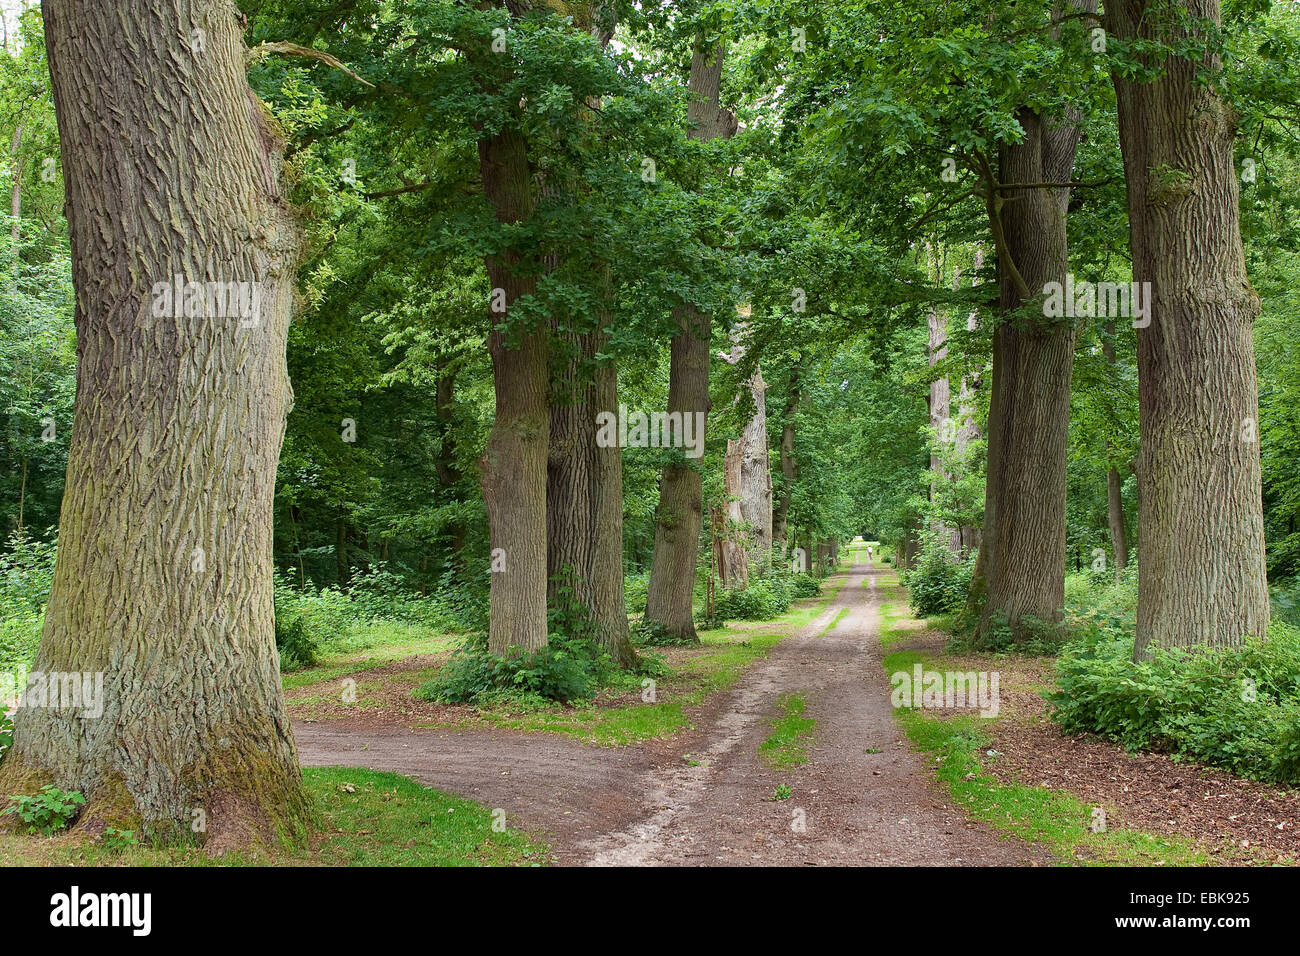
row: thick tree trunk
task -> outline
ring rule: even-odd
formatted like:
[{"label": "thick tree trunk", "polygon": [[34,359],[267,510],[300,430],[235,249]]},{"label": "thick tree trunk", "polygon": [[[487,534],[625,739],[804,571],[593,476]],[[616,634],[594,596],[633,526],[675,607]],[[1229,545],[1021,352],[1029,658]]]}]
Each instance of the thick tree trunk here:
[{"label": "thick tree trunk", "polygon": [[[699,535],[703,519],[702,478],[694,463],[683,459],[666,467],[660,481],[660,497],[656,516],[655,537],[645,619],[681,641],[695,638],[693,600]],[[674,310],[677,332],[671,344],[668,411],[687,414],[710,411],[709,378],[711,319],[688,304]],[[736,119],[720,108],[720,86],[724,47],[720,42],[715,48],[695,50],[688,85],[694,98],[688,107],[688,117],[696,126],[691,135],[704,142],[735,134]]]},{"label": "thick tree trunk", "polygon": [[[1026,634],[1020,619],[1055,620],[1062,604],[1066,537],[1066,459],[1071,373],[1076,332],[1073,320],[1046,318],[1037,300],[1048,282],[1064,283],[1068,269],[1066,225],[1068,189],[1029,188],[1008,191],[1003,204],[990,200],[990,221],[998,241],[1002,309],[1007,316],[994,333],[993,382],[989,419],[985,527],[973,590],[985,597],[978,633],[986,636],[999,617],[1007,619],[1017,640]],[[1000,147],[999,177],[1002,183],[1069,182],[1079,133],[1073,122],[1048,120],[1025,108],[1018,116],[1025,133],[1023,142]]]},{"label": "thick tree trunk", "polygon": [[[550,423],[548,399],[548,350],[546,329],[502,330],[514,302],[535,290],[535,278],[522,272],[516,251],[506,250],[485,260],[493,298],[502,298],[505,310],[492,313],[493,328],[487,339],[493,367],[496,415],[479,468],[488,518],[491,554],[489,650],[503,656],[514,646],[531,653],[547,644],[547,465]],[[501,223],[514,224],[526,218],[533,208],[532,178],[524,135],[509,128],[479,143],[480,165],[484,193]]]},{"label": "thick tree trunk", "polygon": [[565,591],[587,617],[592,630],[591,637],[623,667],[636,661],[628,630],[623,583],[622,542],[623,513],[621,449],[615,445],[600,447],[596,441],[598,413],[618,411],[616,370],[607,362],[588,368],[588,361],[608,347],[604,331],[570,336],[571,355],[556,379],[550,415],[551,430],[547,498],[549,599],[555,604]]},{"label": "thick tree trunk", "polygon": [[735,588],[746,588],[749,581],[749,558],[743,537],[743,526],[745,522],[739,491],[742,487],[745,461],[743,442],[728,439],[723,462],[723,487],[725,501],[723,507],[726,522],[721,544],[720,578],[724,587]]},{"label": "thick tree trunk", "polygon": [[[1135,657],[1144,658],[1150,645],[1175,646],[1239,643],[1245,636],[1265,634],[1269,617],[1262,510],[1257,386],[1252,329],[1261,304],[1247,277],[1239,226],[1238,187],[1233,156],[1236,119],[1213,85],[1201,82],[1201,74],[1220,65],[1170,56],[1159,79],[1144,85],[1116,76],[1120,139],[1126,173],[1134,282],[1151,283],[1149,326],[1137,328],[1141,449],[1135,470],[1139,488],[1139,590]],[[1114,37],[1178,41],[1182,35],[1156,35],[1161,18],[1150,0],[1115,0],[1106,4],[1106,28]],[[1219,0],[1188,0],[1189,18],[1220,22]]]},{"label": "thick tree trunk", "polygon": [[[937,449],[950,442],[953,438],[951,420],[951,390],[948,375],[936,375],[929,384],[928,399],[930,426],[934,430],[936,449],[930,454],[930,470],[935,475],[951,479],[942,456]],[[938,308],[933,306],[928,312],[928,361],[931,368],[947,358],[947,314]],[[960,552],[960,531],[935,520],[932,524],[932,531],[941,537],[946,537],[948,550],[953,553]],[[936,282],[942,279],[942,260],[936,257]],[[935,498],[935,480],[932,476],[929,491],[931,503]]]},{"label": "thick tree trunk", "polygon": [[[77,306],[77,395],[53,584],[33,671],[103,679],[95,705],[20,708],[13,750],[0,765],[0,793],[29,793],[46,782],[86,794],[85,819],[117,823],[134,818],[159,832],[206,832],[209,848],[225,848],[301,827],[306,805],[280,683],[273,622],[272,508],[278,455],[291,395],[284,356],[301,234],[279,186],[280,144],[245,79],[242,35],[232,3],[202,0],[179,6],[131,0],[108,4],[45,0],[45,33],[60,135]],[[245,312],[207,301],[191,310],[159,298],[158,287],[171,287],[180,282],[239,282],[261,291],[260,307]],[[201,53],[190,46],[195,29],[206,37]]]}]

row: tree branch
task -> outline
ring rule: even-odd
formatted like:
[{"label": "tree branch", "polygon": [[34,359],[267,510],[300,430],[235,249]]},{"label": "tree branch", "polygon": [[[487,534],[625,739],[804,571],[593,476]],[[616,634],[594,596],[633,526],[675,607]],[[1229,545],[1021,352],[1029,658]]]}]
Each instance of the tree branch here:
[{"label": "tree branch", "polygon": [[252,63],[271,53],[289,56],[295,56],[313,59],[345,73],[358,82],[375,89],[375,84],[363,78],[330,54],[287,41],[279,41],[270,43],[263,43],[251,48],[247,52],[247,62]]}]

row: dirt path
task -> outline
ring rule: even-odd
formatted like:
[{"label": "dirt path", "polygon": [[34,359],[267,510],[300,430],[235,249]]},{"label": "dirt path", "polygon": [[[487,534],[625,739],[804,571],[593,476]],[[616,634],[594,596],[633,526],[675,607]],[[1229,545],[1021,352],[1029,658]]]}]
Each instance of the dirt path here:
[{"label": "dirt path", "polygon": [[[978,865],[1048,862],[1044,851],[968,822],[932,784],[924,758],[910,751],[894,721],[877,636],[880,570],[858,565],[850,570],[836,600],[818,619],[779,645],[697,715],[695,730],[670,740],[617,749],[585,745],[561,736],[500,731],[351,727],[345,722],[294,724],[303,765],[348,765],[395,771],[505,811],[510,824],[545,832],[560,863],[600,865],[828,865],[845,864]],[[784,692],[804,694],[807,716],[817,720],[807,764],[778,770],[768,767],[757,755]],[[780,783],[790,787],[789,799],[773,799]],[[843,607],[848,613],[827,631]]]}]

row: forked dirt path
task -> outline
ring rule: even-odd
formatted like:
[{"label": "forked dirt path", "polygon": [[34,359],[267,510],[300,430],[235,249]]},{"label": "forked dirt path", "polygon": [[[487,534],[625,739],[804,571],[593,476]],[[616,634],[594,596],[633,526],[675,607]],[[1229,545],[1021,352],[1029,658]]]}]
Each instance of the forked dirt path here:
[{"label": "forked dirt path", "polygon": [[[293,726],[304,766],[348,765],[398,772],[506,812],[507,823],[540,832],[550,841],[558,863],[599,865],[984,865],[1049,863],[1046,851],[969,822],[934,784],[923,757],[910,751],[893,718],[877,634],[881,570],[858,564],[848,571],[836,600],[810,625],[782,642],[695,716],[696,729],[669,740],[616,749],[587,745],[556,735],[503,731],[352,727],[342,721]],[[807,716],[817,720],[806,764],[778,770],[765,765],[758,752],[784,693],[803,694]],[[788,799],[774,799],[779,785],[790,788]],[[832,627],[842,608],[848,612]]]}]

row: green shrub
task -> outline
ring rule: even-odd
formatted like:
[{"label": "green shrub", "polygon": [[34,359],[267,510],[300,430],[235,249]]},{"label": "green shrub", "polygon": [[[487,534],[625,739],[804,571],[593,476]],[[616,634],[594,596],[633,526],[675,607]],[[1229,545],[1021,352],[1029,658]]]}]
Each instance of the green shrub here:
[{"label": "green shrub", "polygon": [[63,791],[52,785],[47,785],[34,795],[10,795],[11,806],[0,812],[0,815],[16,815],[27,824],[27,833],[49,836],[67,827],[75,818],[86,801],[83,795],[76,791]]},{"label": "green shrub", "polygon": [[1268,640],[1251,639],[1237,647],[1156,649],[1152,661],[1132,662],[1133,639],[1095,626],[1086,635],[1067,644],[1057,660],[1059,690],[1051,696],[1054,718],[1067,733],[1094,732],[1118,741],[1130,750],[1151,750],[1219,766],[1256,779],[1293,783],[1300,782],[1300,629],[1275,621]]},{"label": "green shrub", "polygon": [[624,579],[625,601],[626,611],[630,614],[643,614],[646,608],[648,596],[649,572],[628,573]]},{"label": "green shrub", "polygon": [[275,638],[280,657],[280,668],[283,673],[312,666],[320,662],[320,646],[323,639],[309,618],[301,613],[291,613],[288,617],[277,613],[275,620]]},{"label": "green shrub", "polygon": [[453,654],[439,675],[416,690],[414,695],[422,699],[445,703],[466,703],[483,702],[504,692],[514,695],[533,696],[563,703],[590,699],[595,696],[600,668],[597,651],[589,641],[552,634],[547,645],[531,654],[523,654],[516,647],[506,657],[497,657],[487,649],[485,637],[480,636]]},{"label": "green shrub", "polygon": [[14,673],[29,666],[34,658],[40,638],[44,611],[49,596],[57,548],[53,539],[47,542],[31,539],[22,529],[11,534],[0,555],[0,672]]},{"label": "green shrub", "polygon": [[[1,709],[0,711],[0,758],[3,758],[4,754],[13,743],[14,725],[11,717]],[[0,706],[3,706],[3,702],[0,702]]]},{"label": "green shrub", "polygon": [[631,627],[631,639],[633,644],[639,647],[656,646],[687,646],[695,644],[698,640],[679,638],[667,632],[662,623],[655,621],[648,621],[643,618],[634,623]]},{"label": "green shrub", "polygon": [[821,583],[817,577],[806,573],[801,573],[791,576],[790,590],[792,598],[799,599],[820,595]]},{"label": "green shrub", "polygon": [[950,553],[943,547],[927,548],[914,568],[902,574],[901,581],[908,588],[911,608],[918,617],[926,617],[958,611],[964,606],[970,586],[974,563],[974,557],[964,561],[955,561]]},{"label": "green shrub", "polygon": [[719,591],[716,603],[715,617],[720,620],[769,620],[786,612],[790,606],[791,596],[790,578],[771,577],[754,579],[745,589],[724,588]]}]

